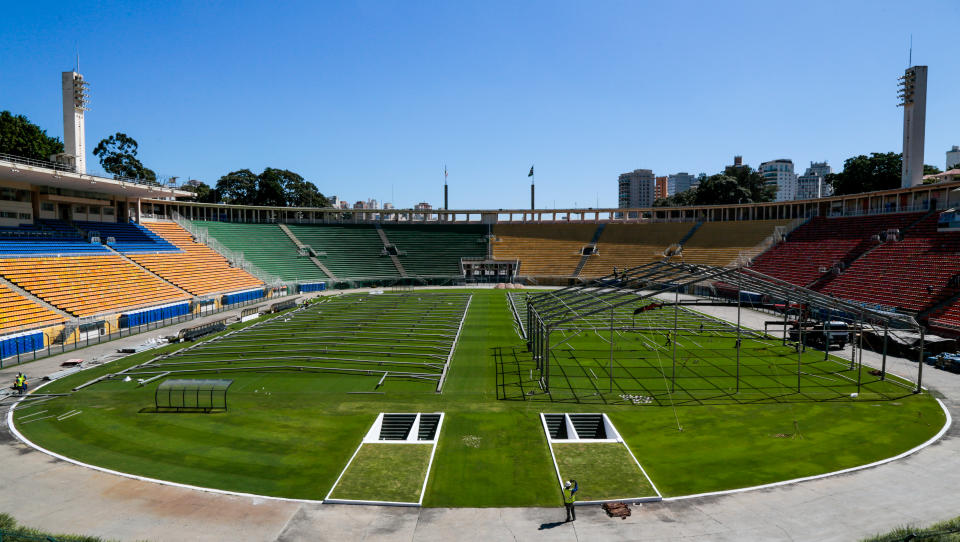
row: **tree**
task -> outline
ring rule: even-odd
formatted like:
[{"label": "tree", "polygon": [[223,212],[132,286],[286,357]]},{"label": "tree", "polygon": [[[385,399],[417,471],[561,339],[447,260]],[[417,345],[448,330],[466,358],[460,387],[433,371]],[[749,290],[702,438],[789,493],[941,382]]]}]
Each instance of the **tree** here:
[{"label": "tree", "polygon": [[200,181],[192,180],[181,187],[182,190],[192,192],[196,195],[191,200],[202,203],[219,203],[220,199],[219,194],[207,184]]},{"label": "tree", "polygon": [[258,205],[258,176],[248,169],[243,169],[237,171],[231,172],[223,176],[217,181],[216,190],[225,203],[245,205]]},{"label": "tree", "polygon": [[45,130],[32,123],[23,115],[14,115],[9,111],[1,111],[0,116],[0,153],[38,160],[48,160],[51,155],[64,152],[64,146],[60,139],[48,136]]},{"label": "tree", "polygon": [[923,176],[929,175],[933,175],[938,174],[943,172],[937,167],[929,164],[923,164]]},{"label": "tree", "polygon": [[657,199],[653,204],[654,207],[751,203],[771,201],[775,198],[777,188],[765,185],[764,178],[757,172],[746,166],[741,167],[727,167],[723,173],[710,176],[701,173],[698,178],[699,184],[694,188],[666,198]]},{"label": "tree", "polygon": [[318,189],[314,183],[304,180],[298,175],[299,180],[292,180],[286,184],[285,189],[287,205],[297,207],[329,207],[329,201]]},{"label": "tree", "polygon": [[869,156],[861,155],[849,158],[844,163],[843,172],[828,175],[825,180],[832,186],[836,195],[843,195],[899,188],[901,184],[902,172],[902,158],[900,153],[887,152],[889,153],[873,153]]},{"label": "tree", "polygon": [[229,203],[251,205],[273,206],[320,207],[329,206],[329,202],[312,182],[306,181],[301,175],[285,169],[267,168],[258,175],[247,169],[232,172],[220,178],[215,187],[219,197]]},{"label": "tree", "polygon": [[744,202],[758,203],[772,201],[776,198],[776,187],[771,185],[766,185],[766,181],[762,175],[748,166],[735,167],[729,166],[724,170],[724,175],[735,178],[739,186],[743,187],[749,194],[749,201]]},{"label": "tree", "polygon": [[101,165],[106,172],[112,174],[116,177],[120,177],[156,181],[156,174],[151,170],[147,168],[136,158],[138,150],[138,143],[131,137],[123,133],[119,132],[100,141],[92,153],[98,157]]}]

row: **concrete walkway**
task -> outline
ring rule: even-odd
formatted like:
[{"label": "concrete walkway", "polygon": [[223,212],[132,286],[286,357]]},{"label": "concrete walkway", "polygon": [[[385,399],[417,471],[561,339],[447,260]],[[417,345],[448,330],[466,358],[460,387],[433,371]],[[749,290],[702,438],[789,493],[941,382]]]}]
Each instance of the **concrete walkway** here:
[{"label": "concrete walkway", "polygon": [[[562,508],[448,509],[416,509],[338,505],[314,505],[223,495],[148,483],[86,469],[50,457],[15,440],[4,424],[0,439],[0,511],[10,513],[21,523],[54,531],[81,533],[123,540],[212,540],[239,539],[255,541],[378,540],[444,541],[449,540],[549,540],[700,541],[786,540],[851,541],[907,523],[925,524],[960,515],[960,433],[955,424],[939,442],[902,460],[857,472],[765,490],[642,505],[627,520],[608,519],[598,507],[579,507],[576,523],[559,523],[565,517]],[[926,367],[923,383],[936,392],[956,418],[960,393],[960,376]],[[888,357],[889,371],[914,378],[917,363]],[[735,321],[735,307],[697,307],[703,312]],[[744,310],[743,325],[758,328],[770,315]],[[864,352],[864,363],[878,364],[880,355]],[[59,369],[54,361],[44,365],[34,366]],[[88,357],[79,351],[67,357]]]}]

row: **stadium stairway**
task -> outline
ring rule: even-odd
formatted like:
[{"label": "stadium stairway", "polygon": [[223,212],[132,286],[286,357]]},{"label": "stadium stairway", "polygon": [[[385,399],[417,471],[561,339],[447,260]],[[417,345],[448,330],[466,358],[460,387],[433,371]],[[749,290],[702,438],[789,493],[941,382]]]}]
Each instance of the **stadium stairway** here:
[{"label": "stadium stairway", "polygon": [[225,257],[208,246],[195,242],[189,232],[174,222],[151,221],[144,224],[147,229],[180,249],[178,253],[169,253],[127,254],[128,258],[161,278],[194,295],[204,295],[249,289],[263,286],[264,282],[241,269],[232,266]]},{"label": "stadium stairway", "polygon": [[381,230],[388,243],[395,247],[400,254],[397,258],[403,270],[410,276],[458,276],[462,274],[460,263],[462,257],[486,257],[488,244],[486,240],[487,226],[479,225],[446,224],[438,225],[412,224],[384,224]]},{"label": "stadium stairway", "polygon": [[582,272],[584,276],[591,278],[609,275],[614,268],[627,269],[663,259],[665,250],[670,246],[676,244],[692,227],[690,223],[643,223],[641,224],[608,224],[599,239],[596,255],[590,257]]},{"label": "stadium stairway", "polygon": [[[404,267],[397,256],[397,255],[391,253],[390,257],[398,272],[400,273],[401,277],[409,277]],[[376,223],[375,226],[377,232],[383,244],[385,251],[391,246],[390,242],[382,228],[380,223]]]},{"label": "stadium stairway", "polygon": [[326,255],[321,259],[326,267],[336,274],[339,278],[366,279],[399,278],[400,274],[391,260],[383,255],[383,243],[373,227],[369,225],[314,225],[288,224],[287,228],[302,242],[309,245],[319,253],[322,252]]},{"label": "stadium stairway", "polygon": [[[830,270],[829,270],[814,281],[807,285],[808,288],[819,291],[824,289],[840,275]],[[886,242],[874,244],[861,253],[852,255],[847,259],[842,262],[845,270],[856,263],[859,260],[867,258],[872,252],[885,246]],[[905,235],[913,228],[936,211],[932,210],[925,214],[921,214],[912,222],[900,229],[901,235]]]},{"label": "stadium stairway", "polygon": [[191,295],[191,293],[185,290],[176,284],[168,280],[164,277],[156,273],[150,269],[144,266],[132,259],[126,254],[117,250],[113,247],[108,245],[104,245],[114,254],[142,271],[167,284],[174,288],[178,291],[186,295]]},{"label": "stadium stairway", "polygon": [[81,317],[101,315],[134,308],[151,306],[178,301],[189,301],[190,295],[145,271],[117,255],[109,253],[102,255],[0,259],[0,275],[23,289],[70,314]]},{"label": "stadium stairway", "polygon": [[924,213],[903,213],[899,214],[833,218],[815,217],[792,232],[786,240],[774,246],[754,259],[751,267],[757,271],[800,286],[812,285],[835,265],[853,261],[877,243],[871,237],[885,230],[895,228],[902,229],[915,222]]},{"label": "stadium stairway", "polygon": [[331,277],[309,259],[299,255],[299,248],[287,234],[275,224],[252,224],[205,221],[190,221],[196,227],[205,229],[207,234],[215,239],[227,249],[241,253],[246,260],[264,272],[288,281],[303,281],[326,280]]},{"label": "stadium stairway", "polygon": [[0,276],[0,334],[35,329],[58,324],[73,318],[70,314],[29,293],[18,286]]},{"label": "stadium stairway", "polygon": [[309,257],[311,262],[332,279],[336,279],[337,278],[334,273],[327,268],[323,264],[312,252],[312,247],[303,244],[290,230],[285,224],[277,223],[278,227],[296,244],[299,249],[309,251],[310,255]]},{"label": "stadium stairway", "polygon": [[903,233],[901,240],[884,242],[869,254],[856,260],[823,288],[823,293],[856,301],[892,307],[907,311],[920,312],[960,293],[955,277],[960,276],[960,235],[952,232],[937,232],[939,213],[930,213]]},{"label": "stadium stairway", "polygon": [[595,249],[604,229],[607,224],[599,224],[588,246],[591,250],[589,255],[584,253],[573,274],[574,277],[578,277],[586,264],[590,256]]},{"label": "stadium stairway", "polygon": [[521,262],[517,275],[539,277],[571,277],[583,258],[582,250],[596,234],[597,228],[595,224],[581,224],[560,223],[547,225],[529,224],[494,224],[493,229],[495,240],[491,249],[494,259],[507,260],[517,259]]},{"label": "stadium stairway", "polygon": [[772,237],[778,227],[786,227],[790,221],[784,220],[754,220],[750,221],[699,222],[679,241],[683,262],[721,266],[726,266],[736,263],[742,254],[756,253],[762,250],[764,243],[772,243]]}]

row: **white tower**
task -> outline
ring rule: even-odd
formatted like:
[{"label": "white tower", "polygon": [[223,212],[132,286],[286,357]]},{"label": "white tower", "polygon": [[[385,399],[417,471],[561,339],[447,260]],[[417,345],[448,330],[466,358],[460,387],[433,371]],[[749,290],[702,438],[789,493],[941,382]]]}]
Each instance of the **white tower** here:
[{"label": "white tower", "polygon": [[954,145],[946,154],[946,170],[948,170],[956,168],[960,168],[960,146]]},{"label": "white tower", "polygon": [[75,165],[77,173],[86,173],[85,166],[85,128],[84,113],[87,109],[88,100],[87,85],[80,73],[72,72],[62,72],[63,117],[64,121],[64,140],[65,154]]},{"label": "white tower", "polygon": [[899,79],[900,90],[898,95],[901,100],[900,106],[904,107],[902,167],[902,188],[922,185],[924,152],[925,118],[927,83],[927,66],[912,66],[906,70],[904,76]]}]

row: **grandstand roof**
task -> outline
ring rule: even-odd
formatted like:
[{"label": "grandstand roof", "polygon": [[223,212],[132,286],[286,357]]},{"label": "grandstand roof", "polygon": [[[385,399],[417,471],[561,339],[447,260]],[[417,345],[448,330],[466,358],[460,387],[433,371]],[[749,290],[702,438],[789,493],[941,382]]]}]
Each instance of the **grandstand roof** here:
[{"label": "grandstand roof", "polygon": [[47,167],[11,161],[5,158],[0,158],[0,179],[23,182],[33,185],[57,187],[80,191],[97,192],[118,196],[137,198],[151,198],[186,197],[194,193],[176,189],[139,183],[127,180],[118,180],[92,175],[74,173],[69,171],[57,170]]}]

